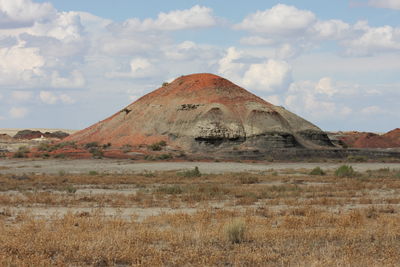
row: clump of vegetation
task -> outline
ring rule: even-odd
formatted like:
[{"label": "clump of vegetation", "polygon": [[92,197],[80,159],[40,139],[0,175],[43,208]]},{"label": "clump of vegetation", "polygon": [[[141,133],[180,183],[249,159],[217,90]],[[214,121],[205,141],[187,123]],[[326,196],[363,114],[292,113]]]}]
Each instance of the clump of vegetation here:
[{"label": "clump of vegetation", "polygon": [[368,161],[368,158],[366,156],[356,155],[355,156],[351,155],[352,156],[348,156],[347,159],[350,162],[364,162]]},{"label": "clump of vegetation", "polygon": [[259,181],[258,177],[254,176],[241,176],[239,179],[240,183],[243,184],[254,184],[259,182]]},{"label": "clump of vegetation", "polygon": [[98,142],[88,142],[90,143],[86,143],[84,146],[85,149],[96,148],[98,148],[99,145]]},{"label": "clump of vegetation", "polygon": [[315,167],[314,169],[310,171],[309,175],[317,175],[322,176],[326,174],[325,171],[324,171],[319,167]]},{"label": "clump of vegetation", "polygon": [[112,144],[109,142],[107,144],[103,144],[102,147],[103,149],[107,149],[107,148],[111,147]]},{"label": "clump of vegetation", "polygon": [[163,82],[162,85],[162,87],[164,87],[168,85],[170,83],[166,82]]},{"label": "clump of vegetation", "polygon": [[26,158],[28,153],[30,152],[29,148],[25,146],[22,146],[17,149],[19,150],[15,152],[13,156],[15,158]]},{"label": "clump of vegetation", "polygon": [[98,175],[98,172],[93,170],[91,171],[89,171],[89,175]]},{"label": "clump of vegetation", "polygon": [[38,147],[39,152],[40,151],[47,152],[51,152],[61,148],[70,147],[76,149],[77,147],[77,146],[76,142],[72,141],[68,141],[64,142],[61,142],[56,144],[52,144],[47,142],[40,143]]},{"label": "clump of vegetation", "polygon": [[178,185],[174,185],[170,186],[159,186],[161,187],[157,188],[157,192],[167,194],[176,195],[174,194],[179,194],[183,193],[183,189]]},{"label": "clump of vegetation", "polygon": [[224,231],[229,242],[236,244],[240,243],[244,241],[244,237],[246,229],[245,222],[242,220],[237,219],[233,221],[224,226]]},{"label": "clump of vegetation", "polygon": [[178,175],[180,175],[184,177],[190,177],[188,178],[195,177],[200,177],[202,175],[198,167],[197,166],[193,169],[192,170],[188,170],[178,173]]},{"label": "clump of vegetation", "polygon": [[72,194],[76,193],[77,189],[71,185],[68,185],[65,189],[66,192],[70,194]]},{"label": "clump of vegetation", "polygon": [[353,177],[357,174],[352,167],[352,166],[347,165],[343,165],[336,169],[335,172],[335,176],[340,177]]},{"label": "clump of vegetation", "polygon": [[149,149],[153,151],[158,151],[163,150],[161,149],[167,145],[165,141],[160,141],[155,143],[154,143],[148,146],[148,150]]}]

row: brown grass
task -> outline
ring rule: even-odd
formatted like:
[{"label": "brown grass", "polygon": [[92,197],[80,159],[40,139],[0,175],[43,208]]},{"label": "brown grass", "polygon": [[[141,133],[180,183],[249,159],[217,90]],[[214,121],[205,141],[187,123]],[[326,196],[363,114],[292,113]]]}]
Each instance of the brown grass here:
[{"label": "brown grass", "polygon": [[[276,176],[269,173],[208,175],[186,178],[173,172],[130,175],[73,175],[66,173],[55,175],[0,175],[0,263],[5,266],[48,266],[52,265],[127,266],[135,265],[152,266],[166,265],[171,266],[191,265],[202,266],[220,265],[239,266],[347,266],[396,265],[400,260],[400,196],[400,181],[396,171],[382,170],[368,173],[352,178],[339,178],[330,173],[324,176],[312,176],[290,172]],[[45,209],[51,207],[58,209],[68,208],[69,212],[42,215],[34,212],[39,208]],[[119,211],[123,209],[138,208],[127,216]],[[151,208],[161,211],[154,214],[139,214]],[[106,214],[106,209],[114,211]]]}]

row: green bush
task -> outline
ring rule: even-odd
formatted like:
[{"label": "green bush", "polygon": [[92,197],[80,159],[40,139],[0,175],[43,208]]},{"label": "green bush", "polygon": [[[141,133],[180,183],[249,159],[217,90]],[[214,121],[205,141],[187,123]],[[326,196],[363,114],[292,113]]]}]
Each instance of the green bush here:
[{"label": "green bush", "polygon": [[88,143],[87,143],[83,146],[87,149],[94,148],[97,148],[99,146],[98,142],[90,142]]},{"label": "green bush", "polygon": [[165,147],[167,145],[165,141],[159,141],[161,142],[157,142],[152,144],[148,146],[148,150],[149,149],[153,151],[158,151],[162,150],[162,147]]},{"label": "green bush", "polygon": [[89,151],[92,155],[93,158],[97,159],[101,159],[103,156],[103,152],[100,148],[96,147],[91,147],[89,150]]},{"label": "green bush", "polygon": [[352,156],[353,155],[347,157],[347,159],[348,161],[353,162],[364,162],[368,161],[368,158],[365,156],[358,155]]},{"label": "green bush", "polygon": [[316,167],[312,170],[311,170],[309,174],[312,175],[318,175],[322,176],[326,174],[320,167]]},{"label": "green bush", "polygon": [[237,219],[229,223],[224,227],[224,231],[229,242],[230,241],[232,243],[240,243],[244,241],[244,237],[246,229],[245,222]]},{"label": "green bush", "polygon": [[164,87],[168,85],[170,83],[166,82],[163,82],[162,85],[162,87]]},{"label": "green bush", "polygon": [[352,177],[356,176],[356,173],[352,167],[352,166],[347,165],[343,165],[336,169],[335,172],[335,176],[340,177]]},{"label": "green bush", "polygon": [[98,172],[96,171],[91,170],[93,171],[89,171],[89,175],[98,175]]},{"label": "green bush", "polygon": [[70,185],[66,187],[65,190],[67,193],[73,194],[78,190],[75,188],[71,185]]},{"label": "green bush", "polygon": [[198,167],[196,166],[193,170],[189,170],[179,173],[178,174],[184,177],[200,177],[201,175],[201,174]]},{"label": "green bush", "polygon": [[157,192],[166,194],[170,194],[174,195],[177,194],[181,194],[183,191],[181,187],[177,185],[174,185],[170,186],[160,186],[157,190]]}]

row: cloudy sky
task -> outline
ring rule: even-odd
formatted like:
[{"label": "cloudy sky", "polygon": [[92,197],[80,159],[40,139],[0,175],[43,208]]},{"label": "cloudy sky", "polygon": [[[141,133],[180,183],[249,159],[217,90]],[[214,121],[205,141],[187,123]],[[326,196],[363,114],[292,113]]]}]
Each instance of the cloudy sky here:
[{"label": "cloudy sky", "polygon": [[144,94],[157,88],[164,82],[185,74],[207,72],[221,75],[274,104],[283,106],[309,120],[325,130],[355,130],[384,132],[400,126],[400,0],[353,0],[323,1],[307,0],[277,1],[255,0],[248,1],[182,0],[155,1],[117,0],[52,0],[0,0],[0,128],[19,128],[36,127],[82,129],[114,113]]}]

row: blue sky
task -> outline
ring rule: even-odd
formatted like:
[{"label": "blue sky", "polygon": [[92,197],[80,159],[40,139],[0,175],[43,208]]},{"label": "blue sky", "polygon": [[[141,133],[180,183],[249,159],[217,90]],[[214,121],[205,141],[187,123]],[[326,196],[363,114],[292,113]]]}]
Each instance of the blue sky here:
[{"label": "blue sky", "polygon": [[12,128],[39,127],[81,129],[109,116],[142,95],[179,76],[199,72],[210,72],[225,77],[274,104],[283,106],[309,120],[325,130],[351,130],[383,132],[399,127],[400,109],[398,102],[400,96],[400,0],[321,1],[301,0],[293,1],[229,1],[230,7],[223,1],[198,0],[146,1],[118,0],[114,1],[71,1],[0,0],[0,128]]}]

